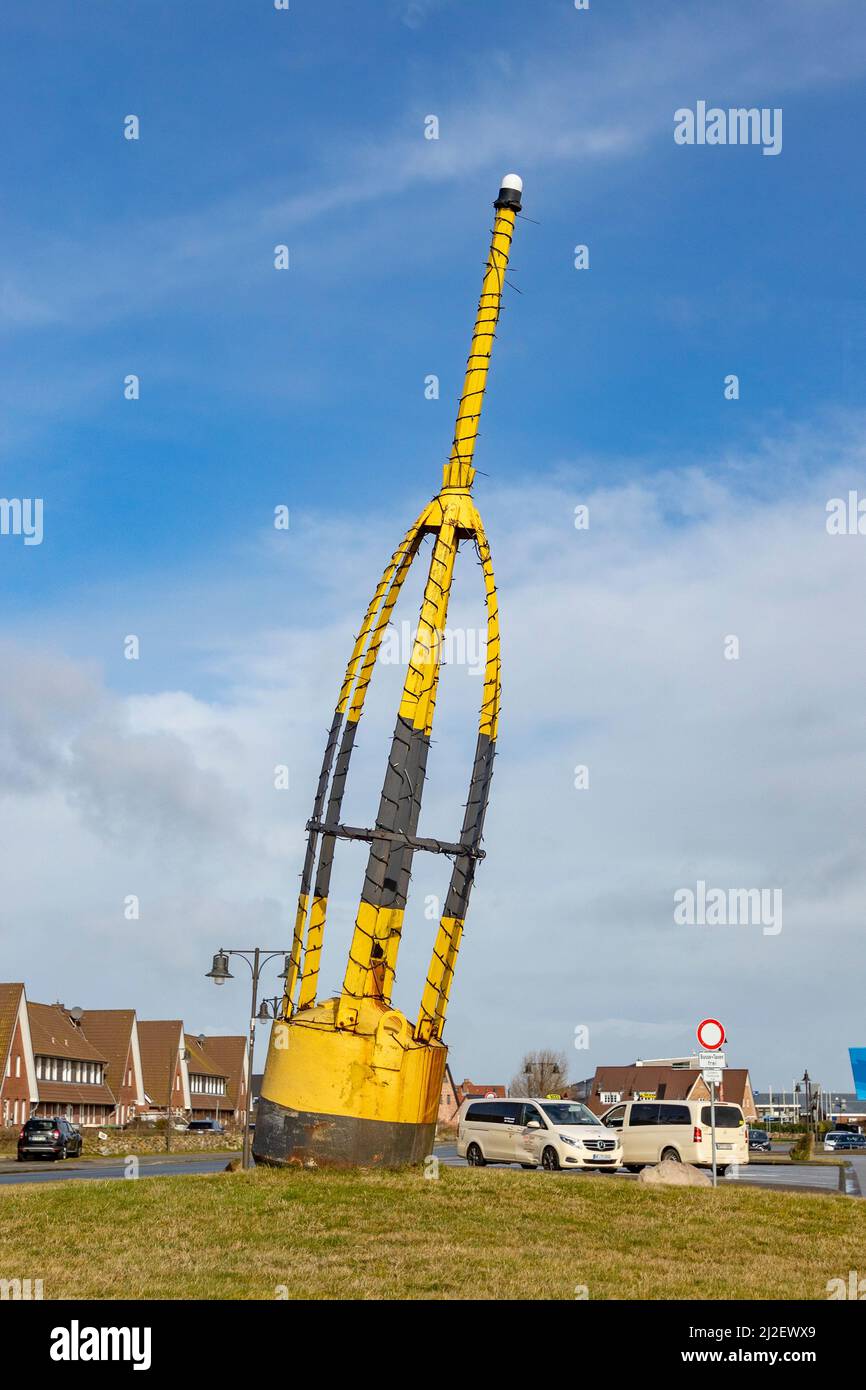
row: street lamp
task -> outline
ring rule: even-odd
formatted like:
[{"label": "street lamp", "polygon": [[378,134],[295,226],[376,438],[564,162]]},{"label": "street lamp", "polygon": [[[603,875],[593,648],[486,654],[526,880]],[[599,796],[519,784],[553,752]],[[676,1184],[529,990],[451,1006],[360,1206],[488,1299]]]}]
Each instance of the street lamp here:
[{"label": "street lamp", "polygon": [[221,951],[214,955],[211,971],[207,972],[206,978],[214,979],[214,983],[221,986],[228,979],[234,978],[229,971],[229,962],[228,953]]},{"label": "street lamp", "polygon": [[[228,979],[234,978],[229,969],[229,957],[234,956],[242,958],[251,969],[252,981],[252,1000],[250,1014],[248,1053],[248,1084],[244,1125],[242,1167],[248,1169],[254,1166],[251,1152],[250,1111],[255,1035],[255,1026],[257,1021],[265,1022],[271,1016],[278,1017],[277,1000],[273,1001],[273,1015],[257,1011],[259,979],[262,967],[270,960],[280,955],[284,955],[284,964],[278,978],[285,980],[289,971],[290,957],[281,950],[262,951],[259,947],[246,949],[221,949],[214,954],[212,967],[205,977],[213,979],[215,984],[221,985]],[[267,1007],[263,1000],[262,1009]]]}]

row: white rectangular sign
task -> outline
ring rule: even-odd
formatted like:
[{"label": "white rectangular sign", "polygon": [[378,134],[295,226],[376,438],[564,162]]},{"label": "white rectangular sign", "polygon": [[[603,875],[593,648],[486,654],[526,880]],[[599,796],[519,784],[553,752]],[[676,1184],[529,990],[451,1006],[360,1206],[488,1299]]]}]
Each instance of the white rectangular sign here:
[{"label": "white rectangular sign", "polygon": [[699,1055],[699,1064],[701,1068],[724,1068],[726,1065],[726,1058],[724,1052],[702,1051]]},{"label": "white rectangular sign", "polygon": [[702,1078],[708,1085],[712,1084],[719,1085],[723,1080],[723,1069],[716,1067],[709,1067],[702,1069]]}]

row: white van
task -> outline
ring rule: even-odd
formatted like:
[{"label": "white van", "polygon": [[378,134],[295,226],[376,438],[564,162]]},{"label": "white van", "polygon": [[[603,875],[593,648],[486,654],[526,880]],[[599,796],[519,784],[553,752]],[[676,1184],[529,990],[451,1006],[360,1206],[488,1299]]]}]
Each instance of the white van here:
[{"label": "white van", "polygon": [[609,1172],[615,1171],[623,1161],[619,1136],[607,1129],[584,1105],[570,1101],[529,1098],[510,1098],[506,1100],[470,1100],[465,1102],[458,1117],[458,1154],[474,1167],[493,1162],[518,1163],[526,1169],[539,1167],[554,1171],[566,1168],[591,1168]]},{"label": "white van", "polygon": [[[617,1104],[602,1115],[602,1124],[621,1134],[624,1167],[632,1171],[668,1159],[706,1167],[712,1165],[711,1128],[711,1108],[708,1100],[651,1101],[642,1100]],[[740,1105],[718,1102],[715,1107],[717,1170],[722,1175],[731,1164],[745,1165],[749,1162],[748,1131]]]}]

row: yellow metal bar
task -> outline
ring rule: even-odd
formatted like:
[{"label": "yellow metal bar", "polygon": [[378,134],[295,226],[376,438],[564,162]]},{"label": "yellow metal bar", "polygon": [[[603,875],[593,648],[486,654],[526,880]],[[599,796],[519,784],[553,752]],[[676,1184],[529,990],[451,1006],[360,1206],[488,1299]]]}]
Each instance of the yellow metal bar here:
[{"label": "yellow metal bar", "polygon": [[[360,719],[366,690],[381,640],[403,582],[420,543],[422,532],[422,516],[408,530],[386,566],[381,579],[368,606],[349,661],[347,665],[336,708],[336,715],[345,714],[360,660],[377,613],[379,617],[374,630],[372,657],[369,651],[362,666],[348,718],[356,722]],[[284,992],[282,1016],[290,1019],[295,1008],[294,999],[299,980],[302,976],[301,965],[302,951],[304,958],[304,974],[306,974],[308,948],[303,948],[312,883],[303,884],[299,896]],[[325,914],[323,906],[320,920],[315,924],[318,935],[312,993],[314,999]],[[309,1003],[309,990],[304,990],[303,979],[300,988]],[[299,998],[298,1007],[304,1006]]]},{"label": "yellow metal bar", "polygon": [[[452,981],[464,925],[463,919],[443,915],[440,921],[422,996],[415,1032],[415,1037],[423,1041],[442,1037]],[[477,548],[484,578],[487,613],[487,632],[485,680],[479,719],[479,733],[495,743],[501,697],[501,669],[498,602],[490,548],[481,520],[477,517],[475,525]]]},{"label": "yellow metal bar", "polygon": [[443,487],[470,489],[476,472],[472,465],[496,327],[498,321],[516,214],[514,207],[497,207],[491,242],[458,411],[450,458],[443,471]]},{"label": "yellow metal bar", "polygon": [[[441,654],[441,633],[445,620],[456,551],[455,523],[446,515],[435,541],[398,715],[419,732],[426,733],[425,721],[431,691],[435,686]],[[390,988],[394,974],[402,924],[403,910],[362,901],[359,907],[349,952],[338,1019],[339,1026],[349,1026],[358,1015],[354,1002],[369,992],[374,946],[378,942],[383,956],[383,977],[380,988]]]}]

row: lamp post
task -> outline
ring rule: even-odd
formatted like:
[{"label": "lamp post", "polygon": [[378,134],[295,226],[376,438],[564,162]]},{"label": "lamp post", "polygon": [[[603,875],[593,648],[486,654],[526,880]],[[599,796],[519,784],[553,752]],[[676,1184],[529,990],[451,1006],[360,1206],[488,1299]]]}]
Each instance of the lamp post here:
[{"label": "lamp post", "polygon": [[[282,950],[263,951],[259,947],[246,949],[220,949],[214,956],[211,970],[206,973],[206,978],[212,978],[217,985],[223,985],[226,980],[234,978],[229,970],[230,956],[241,957],[251,969],[252,981],[252,997],[250,1014],[248,1052],[248,1080],[244,1126],[242,1168],[247,1169],[254,1167],[251,1154],[250,1111],[256,1021],[265,1021],[270,1015],[257,1014],[258,988],[261,970],[268,961],[278,956],[284,956],[284,966],[278,978],[285,979],[289,969],[289,956]],[[276,1015],[276,1001],[274,1001],[274,1018]]]}]

